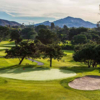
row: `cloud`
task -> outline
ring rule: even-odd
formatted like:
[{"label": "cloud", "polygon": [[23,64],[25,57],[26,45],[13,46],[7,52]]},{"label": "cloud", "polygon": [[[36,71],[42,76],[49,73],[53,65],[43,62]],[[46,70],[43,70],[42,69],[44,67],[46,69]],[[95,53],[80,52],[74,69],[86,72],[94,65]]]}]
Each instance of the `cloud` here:
[{"label": "cloud", "polygon": [[80,17],[86,20],[88,20],[96,23],[99,19],[100,21],[100,16],[98,15],[99,9],[99,4],[100,0],[0,0],[0,11],[3,11],[10,15],[14,17],[47,17],[59,19],[60,18],[70,16],[76,17]]}]

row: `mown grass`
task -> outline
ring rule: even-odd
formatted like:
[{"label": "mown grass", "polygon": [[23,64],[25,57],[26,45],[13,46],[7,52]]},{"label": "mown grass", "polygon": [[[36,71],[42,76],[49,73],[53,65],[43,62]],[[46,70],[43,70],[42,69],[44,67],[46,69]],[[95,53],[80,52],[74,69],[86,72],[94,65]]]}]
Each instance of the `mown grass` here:
[{"label": "mown grass", "polygon": [[[85,91],[73,89],[68,86],[68,83],[78,77],[81,77],[87,75],[99,75],[100,77],[100,71],[99,67],[97,68],[87,68],[87,66],[82,63],[76,62],[73,61],[72,57],[73,51],[64,51],[67,56],[65,56],[58,62],[57,60],[53,60],[53,68],[58,68],[67,70],[71,70],[77,73],[78,74],[74,77],[66,79],[54,81],[24,81],[11,79],[5,78],[0,78],[0,100],[100,100],[100,90],[90,91]],[[32,63],[31,61],[25,59],[22,65],[21,66],[15,65],[18,64],[18,59],[10,59],[0,58],[0,70],[2,70],[2,68],[7,68],[24,67],[32,67],[32,66],[39,67],[39,66],[36,65],[36,63]],[[44,63],[44,65],[40,67],[44,67],[49,67],[49,59],[38,59],[36,60],[40,61]],[[5,55],[4,50],[1,50],[0,52],[0,56]],[[1,44],[3,45],[10,45],[10,43],[6,41]],[[26,63],[32,64],[30,65],[26,65]]]},{"label": "mown grass", "polygon": [[[80,69],[77,69],[77,71],[78,75],[75,77],[67,79],[55,81],[46,81],[44,82],[40,81],[42,82],[34,81],[28,81],[14,80],[5,78],[1,78],[3,79],[3,84],[0,84],[0,98],[1,98],[0,100],[100,100],[100,92],[99,90],[93,91],[87,91],[77,90],[73,89],[68,86],[68,83],[77,77],[82,77],[81,73]],[[100,74],[98,69],[87,69],[83,70],[84,75],[89,74],[95,75],[99,75]]]}]

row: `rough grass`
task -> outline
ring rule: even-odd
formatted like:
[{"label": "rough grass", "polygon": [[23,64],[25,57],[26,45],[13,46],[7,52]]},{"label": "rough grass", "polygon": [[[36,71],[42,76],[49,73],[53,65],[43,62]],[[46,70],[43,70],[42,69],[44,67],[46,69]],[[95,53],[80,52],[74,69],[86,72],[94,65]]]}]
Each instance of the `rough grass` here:
[{"label": "rough grass", "polygon": [[[11,79],[5,78],[0,78],[1,81],[0,86],[0,100],[100,100],[100,90],[92,91],[87,91],[77,90],[73,89],[68,86],[68,83],[78,77],[81,77],[87,75],[99,75],[100,77],[100,69],[98,68],[87,68],[87,66],[80,63],[77,63],[73,61],[72,56],[73,51],[65,51],[68,55],[62,58],[62,60],[58,62],[59,61],[53,60],[53,67],[70,70],[76,72],[78,76],[70,78],[61,80],[53,81],[43,81],[45,82],[39,81],[41,82],[35,81],[24,81]],[[4,61],[3,65],[0,70],[4,67],[3,66],[8,68],[25,67],[33,67],[33,65],[28,65],[14,66],[12,65],[17,62],[12,59],[11,61],[6,61],[6,59],[2,58],[0,60],[0,66]],[[39,61],[44,62],[44,66],[42,67],[49,67],[49,64],[48,59],[38,59]],[[38,66],[34,65],[36,67],[41,67],[39,66]],[[8,42],[4,43],[7,44],[7,43]],[[65,62],[62,61],[65,60]],[[1,50],[0,52],[2,52]]]}]

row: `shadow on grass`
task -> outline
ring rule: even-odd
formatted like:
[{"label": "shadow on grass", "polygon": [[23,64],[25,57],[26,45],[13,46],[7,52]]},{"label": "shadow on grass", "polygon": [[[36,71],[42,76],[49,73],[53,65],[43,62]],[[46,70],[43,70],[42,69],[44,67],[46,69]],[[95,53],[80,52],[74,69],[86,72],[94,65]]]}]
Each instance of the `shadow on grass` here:
[{"label": "shadow on grass", "polygon": [[[90,72],[96,69],[98,69],[98,68],[87,68],[87,67],[79,67],[79,66],[78,67],[77,66],[73,66],[73,67],[60,67],[59,69],[60,69],[60,71],[62,71],[63,73],[66,73],[66,71],[64,71],[64,70],[69,70],[75,72],[76,73]],[[62,70],[63,69],[63,70]]]},{"label": "shadow on grass", "polygon": [[17,74],[27,72],[36,71],[40,71],[43,70],[41,71],[50,70],[50,68],[37,67],[36,65],[19,65],[21,66],[17,65],[13,65],[15,66],[10,66],[6,68],[0,68],[0,73],[16,73]]},{"label": "shadow on grass", "polygon": [[0,49],[0,51],[5,51],[5,49]]},{"label": "shadow on grass", "polygon": [[6,56],[0,56],[0,58],[4,58]]},{"label": "shadow on grass", "polygon": [[68,62],[75,62],[73,59]]},{"label": "shadow on grass", "polygon": [[59,71],[60,69],[60,72],[68,74],[72,74],[76,72],[72,71],[72,70],[61,69],[60,67]]}]

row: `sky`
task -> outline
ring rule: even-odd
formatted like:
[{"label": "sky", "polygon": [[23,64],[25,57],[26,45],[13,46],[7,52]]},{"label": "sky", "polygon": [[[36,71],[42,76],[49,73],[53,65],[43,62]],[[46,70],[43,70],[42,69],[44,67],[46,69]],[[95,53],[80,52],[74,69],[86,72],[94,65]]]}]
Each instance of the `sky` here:
[{"label": "sky", "polygon": [[81,18],[85,20],[85,21],[89,21],[94,23],[98,23],[96,22],[100,21],[100,14],[99,8],[100,0],[0,0],[0,19],[4,19],[14,21],[16,21],[20,23],[31,24],[40,23],[44,21],[50,21],[50,22],[67,17],[68,16],[79,18]]}]

